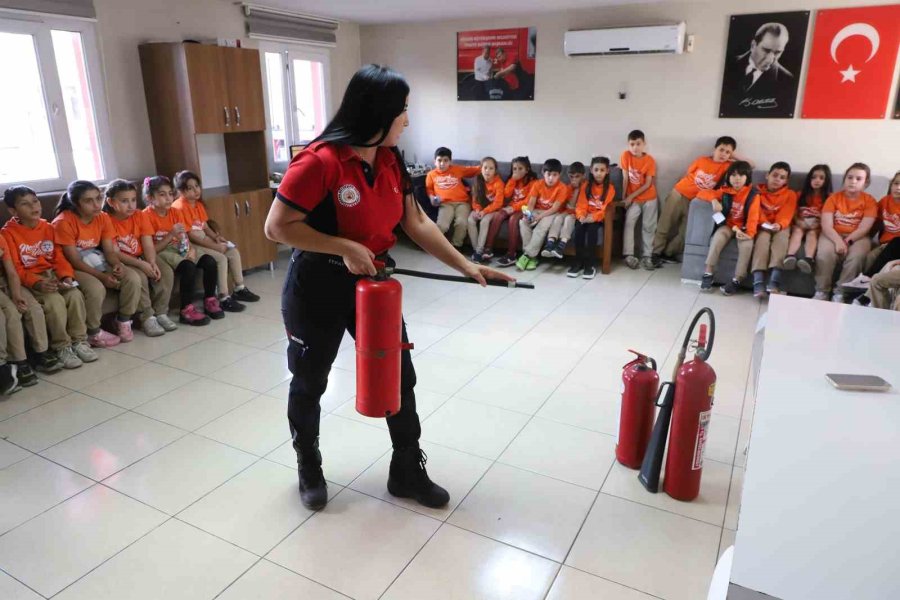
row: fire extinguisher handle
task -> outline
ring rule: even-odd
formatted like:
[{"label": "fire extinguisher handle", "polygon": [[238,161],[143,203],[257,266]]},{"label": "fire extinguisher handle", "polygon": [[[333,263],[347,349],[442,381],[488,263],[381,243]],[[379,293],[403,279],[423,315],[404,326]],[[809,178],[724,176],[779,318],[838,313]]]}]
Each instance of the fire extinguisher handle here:
[{"label": "fire extinguisher handle", "polygon": [[[671,382],[666,381],[660,385],[655,403],[657,407],[663,408],[672,402],[675,393],[669,393],[675,385]],[[660,398],[662,398],[662,402],[660,402]]]}]

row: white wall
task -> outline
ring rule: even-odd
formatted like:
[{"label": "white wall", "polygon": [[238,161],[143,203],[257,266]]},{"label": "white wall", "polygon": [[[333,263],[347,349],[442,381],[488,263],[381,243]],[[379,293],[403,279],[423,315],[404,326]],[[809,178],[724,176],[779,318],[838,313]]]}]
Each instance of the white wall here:
[{"label": "white wall", "polygon": [[[244,19],[239,5],[229,0],[157,0],[151,3],[144,0],[94,0],[98,20],[97,27],[105,74],[114,150],[118,171],[109,175],[131,178],[143,177],[156,171],[138,52],[138,44],[151,41],[179,41],[185,39],[244,38]],[[337,36],[337,47],[331,51],[333,103],[335,109],[347,82],[359,66],[359,28],[353,23],[341,23]],[[244,39],[244,47],[256,47],[255,41]]]},{"label": "white wall", "polygon": [[[663,194],[696,155],[709,152],[717,135],[736,136],[740,151],[764,168],[776,160],[787,160],[798,170],[823,161],[840,171],[854,161],[867,161],[876,173],[891,176],[900,166],[900,120],[771,120],[721,119],[717,118],[729,14],[850,6],[855,3],[879,4],[868,0],[759,0],[750,7],[739,0],[710,2],[641,4],[497,19],[360,27],[362,62],[386,63],[402,72],[411,83],[410,126],[401,142],[408,159],[430,162],[435,146],[448,145],[456,157],[474,159],[490,154],[503,161],[521,153],[540,160],[553,156],[565,162],[584,161],[599,153],[619,157],[628,131],[640,127],[648,137],[649,149],[659,164]],[[457,102],[456,97],[455,46],[457,30],[537,26],[536,99],[532,102]],[[562,50],[565,30],[680,21],[686,21],[688,33],[697,36],[693,54],[566,58]],[[621,83],[627,85],[628,99],[619,101],[617,94]],[[805,70],[800,79],[802,92]]]}]

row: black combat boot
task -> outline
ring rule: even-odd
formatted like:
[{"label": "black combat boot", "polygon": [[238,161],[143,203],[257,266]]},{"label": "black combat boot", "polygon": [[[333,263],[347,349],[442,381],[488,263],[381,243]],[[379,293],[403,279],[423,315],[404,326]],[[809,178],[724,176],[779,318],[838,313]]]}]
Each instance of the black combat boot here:
[{"label": "black combat boot", "polygon": [[321,465],[322,460],[317,438],[310,450],[299,450],[296,446],[298,465],[299,489],[302,503],[308,510],[318,510],[324,507],[328,500],[327,486]]},{"label": "black combat boot", "polygon": [[411,498],[423,505],[432,508],[439,508],[445,506],[449,501],[449,495],[447,491],[430,480],[425,467],[427,456],[417,445],[403,448],[394,448],[392,457],[387,487],[389,492],[396,497]]}]

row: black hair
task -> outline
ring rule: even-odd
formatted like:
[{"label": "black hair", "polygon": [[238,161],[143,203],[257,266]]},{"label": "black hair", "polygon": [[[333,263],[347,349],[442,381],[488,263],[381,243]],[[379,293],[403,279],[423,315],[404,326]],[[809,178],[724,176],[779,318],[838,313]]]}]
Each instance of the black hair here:
[{"label": "black hair", "polygon": [[[484,206],[489,203],[486,193],[487,184],[481,172],[479,172],[474,179],[474,183],[472,191],[472,195],[475,202]],[[496,159],[490,156],[486,156],[481,161],[482,166],[485,162],[490,161],[494,163],[495,171],[495,177],[500,177],[499,173],[497,172],[498,166]]]},{"label": "black hair", "polygon": [[82,196],[89,191],[101,191],[99,187],[92,182],[84,180],[77,180],[70,183],[67,187],[66,192],[62,194],[54,211],[54,217],[59,215],[65,211],[71,211],[80,215],[78,207]]},{"label": "black hair", "polygon": [[832,183],[832,173],[828,164],[817,164],[812,167],[807,174],[800,194],[798,200],[798,206],[802,207],[807,205],[808,199],[816,194],[811,185],[813,174],[817,171],[822,171],[825,176],[825,180],[820,192],[823,201],[829,197],[833,192]]},{"label": "black hair", "polygon": [[133,183],[124,179],[118,178],[110,181],[105,187],[104,191],[105,199],[102,207],[103,211],[113,215],[115,211],[108,201],[113,198],[118,194],[125,191],[133,191],[137,193],[137,186]]},{"label": "black hair", "polygon": [[517,163],[522,165],[526,168],[526,173],[523,179],[525,186],[538,178],[533,169],[532,165],[528,156],[519,156],[512,159],[511,166]]},{"label": "black hair", "polygon": [[778,161],[773,163],[769,169],[767,173],[771,173],[776,170],[783,170],[787,172],[789,177],[792,171],[789,163],[782,161]]},{"label": "black hair", "polygon": [[575,161],[569,165],[567,170],[569,174],[585,174],[586,170],[584,164],[579,161]]},{"label": "black hair", "polygon": [[445,157],[452,160],[452,152],[449,148],[441,146],[436,149],[434,153],[434,158]]},{"label": "black hair", "polygon": [[194,172],[187,170],[182,170],[175,174],[173,181],[175,188],[179,191],[185,191],[191,179],[196,180],[198,186],[202,186],[200,177]]},{"label": "black hair", "polygon": [[730,145],[734,151],[737,147],[737,142],[733,137],[729,136],[722,136],[717,139],[714,147],[717,147],[721,145]]},{"label": "black hair", "polygon": [[894,181],[900,177],[900,171],[897,171],[888,183],[887,194],[887,195],[891,195],[891,188]]},{"label": "black hair", "polygon": [[[602,182],[603,187],[600,198],[601,202],[604,201],[607,196],[610,185],[611,163],[609,158],[604,156],[596,156],[591,159],[590,165],[591,169],[597,164],[604,164],[607,168],[607,172]],[[597,185],[592,172],[589,176],[589,180],[585,188],[585,193],[589,201],[594,198],[592,191],[593,186]]]},{"label": "black hair", "polygon": [[863,170],[866,174],[866,184],[867,186],[871,179],[871,170],[869,166],[864,163],[858,162],[854,163],[845,171],[844,178],[845,179],[851,170]]},{"label": "black hair", "polygon": [[561,163],[558,159],[552,158],[545,161],[542,168],[542,173],[550,172],[561,173],[562,169]]},{"label": "black hair", "polygon": [[33,195],[37,196],[36,192],[30,187],[23,185],[15,185],[4,190],[3,199],[4,203],[10,208],[15,208],[15,203],[20,198],[29,195]]},{"label": "black hair", "polygon": [[153,195],[164,186],[172,187],[171,180],[167,177],[160,175],[147,177],[143,180],[142,191],[142,197],[146,203],[148,197]]},{"label": "black hair", "polygon": [[[319,136],[309,143],[326,142],[363,147],[377,147],[383,142],[389,133],[395,119],[404,113],[410,89],[408,84],[401,74],[385,66],[374,64],[369,64],[360,68],[353,76],[348,84],[338,111]],[[405,197],[412,193],[412,182],[403,157],[397,147],[391,147],[390,151],[394,154],[401,177],[402,192]]]},{"label": "black hair", "polygon": [[639,140],[645,140],[645,135],[643,131],[635,129],[630,132],[627,137],[628,141]]},{"label": "black hair", "polygon": [[727,186],[730,186],[730,177],[734,174],[740,174],[746,177],[745,185],[750,185],[752,178],[752,167],[747,161],[736,161],[731,163],[726,171],[716,184],[716,189]]}]

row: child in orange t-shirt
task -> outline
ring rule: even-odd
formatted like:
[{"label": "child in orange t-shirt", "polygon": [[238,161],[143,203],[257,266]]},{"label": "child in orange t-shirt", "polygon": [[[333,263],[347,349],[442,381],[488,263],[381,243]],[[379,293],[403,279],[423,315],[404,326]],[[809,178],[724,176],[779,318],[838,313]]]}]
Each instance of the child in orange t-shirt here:
[{"label": "child in orange t-shirt", "polygon": [[[644,132],[634,129],[628,135],[628,148],[621,154],[619,166],[622,170],[625,183],[624,197],[623,201],[626,211],[623,238],[623,252],[627,266],[632,269],[636,269],[640,266],[647,270],[654,270],[652,255],[653,241],[657,230],[658,196],[655,185],[656,177],[656,163],[653,157],[645,152],[646,144]],[[642,260],[638,259],[635,252],[634,234],[636,223],[640,217],[642,224]]]},{"label": "child in orange t-shirt", "polygon": [[[219,302],[222,309],[229,312],[242,312],[245,307],[239,302],[256,302],[261,298],[249,290],[244,283],[241,258],[238,248],[210,226],[209,219],[202,197],[202,188],[199,176],[190,171],[184,170],[175,174],[174,183],[180,195],[173,204],[173,208],[180,210],[187,215],[191,223],[191,228],[187,235],[196,248],[198,256],[209,255],[213,257],[217,264]],[[234,292],[229,295],[229,273],[234,283]]]},{"label": "child in orange t-shirt", "polygon": [[[802,190],[798,198],[797,211],[792,228],[786,256],[784,263],[784,270],[792,270],[796,268],[806,274],[812,273],[821,227],[821,213],[825,200],[832,194],[832,174],[829,166],[825,164],[820,164],[814,166],[808,173]],[[796,255],[802,244],[804,248],[804,256],[798,259]]]},{"label": "child in orange t-shirt", "polygon": [[462,247],[467,231],[468,216],[471,211],[469,191],[462,179],[474,177],[481,172],[481,166],[475,166],[467,167],[451,164],[452,156],[451,149],[444,147],[439,147],[435,152],[435,169],[429,172],[426,177],[426,190],[433,205],[439,206],[437,224],[442,233],[447,234],[453,225],[453,230],[451,240],[453,245],[458,249]]},{"label": "child in orange t-shirt", "polygon": [[[865,192],[871,178],[869,166],[862,163],[854,163],[845,172],[842,189],[827,199],[822,211],[822,236],[819,241],[815,267],[816,299],[843,303],[844,297],[841,286],[851,281],[862,271],[866,256],[871,249],[870,233],[878,214],[878,206],[874,198]],[[838,262],[843,264],[837,282],[838,290],[831,294],[835,284],[833,273]]]},{"label": "child in orange t-shirt", "polygon": [[[75,278],[85,298],[87,331],[89,345],[100,348],[108,348],[133,339],[132,321],[140,299],[140,281],[136,274],[126,270],[115,247],[115,233],[108,215],[102,211],[102,194],[97,186],[87,181],[75,181],[69,185],[66,193],[60,198],[52,224],[56,232],[56,240],[74,270]],[[115,335],[101,329],[102,305],[107,293],[107,289],[118,290],[118,313],[115,320]]]},{"label": "child in orange t-shirt", "polygon": [[[36,195],[31,189],[23,186],[17,186],[6,191],[4,201],[13,217],[3,225],[2,234],[8,246],[10,256],[23,287],[23,294],[29,293],[42,307],[49,337],[49,355],[55,356],[56,361],[39,359],[38,365],[44,362],[48,365],[56,364],[68,369],[80,368],[83,363],[96,361],[98,356],[87,342],[84,298],[74,278],[73,270],[55,241],[55,229],[45,220],[41,218],[42,210],[41,204]],[[41,338],[40,333],[36,331],[37,339]]]},{"label": "child in orange t-shirt", "polygon": [[522,239],[523,253],[516,262],[517,270],[535,270],[538,264],[537,256],[543,246],[544,240],[552,224],[552,216],[558,212],[568,199],[569,188],[560,181],[562,166],[558,159],[548,159],[543,166],[543,179],[537,182],[532,186],[527,206],[523,210],[527,216],[518,222]]},{"label": "child in orange t-shirt", "polygon": [[576,220],[576,211],[577,203],[585,177],[585,167],[583,163],[577,161],[569,165],[567,172],[569,180],[568,191],[568,199],[558,212],[553,216],[546,244],[541,252],[541,256],[547,258],[555,257],[559,259],[563,258],[565,249],[574,231]]},{"label": "child in orange t-shirt", "polygon": [[166,331],[174,331],[178,327],[168,316],[168,305],[173,283],[173,275],[171,269],[167,270],[167,277],[163,278],[162,274],[157,264],[152,230],[143,212],[137,210],[137,187],[132,183],[122,179],[115,179],[106,186],[103,210],[109,215],[115,234],[115,239],[121,260],[127,270],[134,273],[140,279],[141,291],[138,307],[138,314],[144,334],[150,337],[162,336]]},{"label": "child in orange t-shirt", "polygon": [[[867,268],[864,272],[865,278],[870,278],[881,271],[887,263],[900,259],[900,171],[896,172],[889,185],[887,194],[878,202],[878,215],[881,226],[881,233],[879,239],[879,246],[870,252],[866,259]],[[864,280],[860,283],[869,283]]]},{"label": "child in orange t-shirt", "polygon": [[[753,279],[754,297],[763,298],[768,294],[780,294],[782,273],[790,236],[790,227],[796,212],[797,194],[787,186],[792,169],[788,163],[780,161],[772,165],[767,174],[766,183],[758,185],[758,197],[760,213],[759,227],[755,240],[751,268]],[[766,272],[769,272],[768,285],[766,281]]]},{"label": "child in orange t-shirt", "polygon": [[472,192],[472,210],[468,218],[468,232],[473,251],[471,258],[472,262],[488,264],[493,254],[485,255],[485,247],[493,219],[502,213],[505,196],[505,185],[498,173],[497,161],[492,157],[484,157],[481,162],[481,172],[476,177]]},{"label": "child in orange t-shirt", "polygon": [[567,273],[567,277],[574,278],[580,275],[585,279],[593,279],[596,274],[596,250],[600,229],[605,221],[606,211],[615,199],[615,190],[610,181],[610,160],[606,157],[594,157],[591,161],[589,179],[581,185],[576,207],[576,223],[574,233],[575,256]]},{"label": "child in orange t-shirt", "polygon": [[504,268],[515,265],[520,234],[519,223],[524,216],[520,209],[527,204],[532,186],[537,179],[532,167],[530,160],[527,156],[518,156],[511,161],[511,175],[506,184],[504,194],[509,203],[499,211],[492,221],[485,247],[485,254],[493,256],[494,241],[504,222],[508,222],[507,253],[498,259],[498,267]]}]

